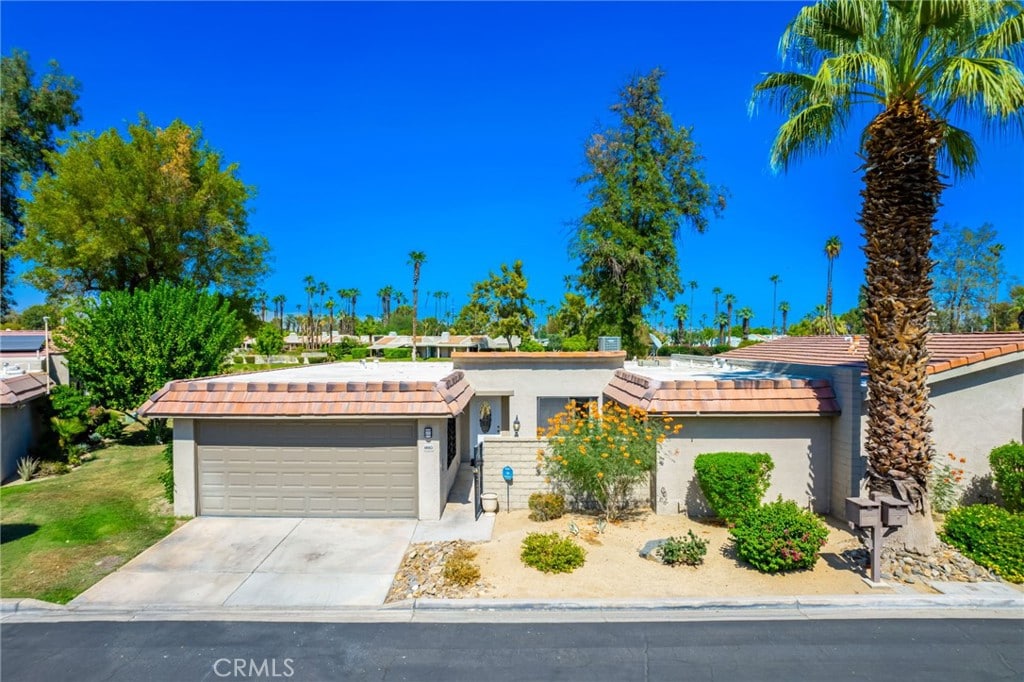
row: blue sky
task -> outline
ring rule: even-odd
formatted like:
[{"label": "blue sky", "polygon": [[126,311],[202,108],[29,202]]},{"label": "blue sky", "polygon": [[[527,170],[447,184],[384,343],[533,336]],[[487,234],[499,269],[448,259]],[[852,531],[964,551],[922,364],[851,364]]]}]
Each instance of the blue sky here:
[{"label": "blue sky", "polygon": [[[522,259],[533,296],[555,304],[564,292],[563,278],[577,269],[566,253],[571,223],[585,211],[585,196],[574,180],[583,170],[583,146],[588,135],[614,122],[608,109],[631,74],[664,68],[663,98],[677,125],[692,126],[709,181],[729,188],[729,207],[704,235],[681,231],[680,264],[683,281],[696,280],[695,317],[712,314],[712,288],[718,286],[755,311],[754,325],[771,325],[772,273],[780,274],[779,299],[792,303],[791,321],[825,301],[825,238],[837,233],[845,245],[835,267],[835,310],[853,307],[865,265],[856,218],[860,202],[856,128],[827,155],[805,160],[782,176],[768,169],[768,148],[781,119],[767,110],[750,119],[746,102],[762,72],[778,69],[777,40],[801,3],[310,3],[2,3],[0,37],[4,55],[16,47],[29,51],[37,71],[51,58],[82,82],[82,130],[123,129],[143,112],[158,126],[177,118],[202,127],[208,142],[240,167],[240,177],[259,192],[250,206],[250,228],[271,240],[274,273],[263,284],[267,293],[287,295],[289,313],[304,299],[302,278],[309,273],[337,288],[360,288],[359,314],[378,312],[374,292],[387,284],[411,291],[410,249],[427,252],[420,291],[448,291],[456,308],[465,303],[471,285],[505,262]],[[981,163],[977,174],[945,192],[937,220],[975,227],[987,221],[997,228],[1009,271],[1021,276],[1024,259],[1024,146],[1019,138],[995,138],[978,133]],[[14,289],[20,307],[41,301],[42,294],[22,285]],[[691,303],[688,291],[677,302]]]}]

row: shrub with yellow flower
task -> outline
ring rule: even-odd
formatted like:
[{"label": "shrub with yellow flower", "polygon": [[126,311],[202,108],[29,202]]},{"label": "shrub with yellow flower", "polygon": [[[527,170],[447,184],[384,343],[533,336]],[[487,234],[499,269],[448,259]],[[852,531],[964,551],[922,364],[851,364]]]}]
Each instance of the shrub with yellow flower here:
[{"label": "shrub with yellow flower", "polygon": [[[601,410],[593,402],[583,406],[569,404],[564,411],[552,418],[546,433],[550,454],[545,456],[542,465],[547,476],[562,485],[568,493],[579,499],[589,498],[595,501],[607,520],[617,520],[628,507],[630,492],[653,470],[658,444],[664,441],[666,434],[677,433],[682,425],[672,423],[670,419],[652,418],[642,409],[606,402]],[[601,449],[589,450],[585,444],[601,444]],[[622,457],[610,457],[609,452],[622,452]]]}]

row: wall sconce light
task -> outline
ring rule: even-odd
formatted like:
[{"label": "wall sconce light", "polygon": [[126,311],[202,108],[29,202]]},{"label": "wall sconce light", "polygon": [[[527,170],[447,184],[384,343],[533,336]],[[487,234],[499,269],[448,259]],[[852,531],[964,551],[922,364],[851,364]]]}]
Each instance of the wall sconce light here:
[{"label": "wall sconce light", "polygon": [[518,415],[517,414],[513,423],[514,436],[519,437],[521,425]]},{"label": "wall sconce light", "polygon": [[433,430],[431,426],[425,426],[424,428],[423,435],[425,440],[430,441],[433,436]]}]

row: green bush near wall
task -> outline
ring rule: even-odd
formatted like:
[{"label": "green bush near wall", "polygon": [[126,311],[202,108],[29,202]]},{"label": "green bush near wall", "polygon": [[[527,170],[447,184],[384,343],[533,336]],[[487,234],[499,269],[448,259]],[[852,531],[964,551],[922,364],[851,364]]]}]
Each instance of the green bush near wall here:
[{"label": "green bush near wall", "polygon": [[412,348],[385,348],[383,351],[385,359],[395,360],[404,359],[410,359],[412,354]]},{"label": "green bush near wall", "polygon": [[1006,580],[1016,583],[1024,582],[1024,514],[1015,514],[995,505],[973,505],[952,510],[946,517],[941,538],[980,565],[993,569]]},{"label": "green bush near wall", "polygon": [[369,356],[369,349],[365,347],[353,347],[350,352],[351,357],[355,360],[364,359]]},{"label": "green bush near wall", "polygon": [[765,453],[720,452],[701,454],[695,459],[694,466],[700,488],[714,513],[729,524],[733,524],[747,512],[758,507],[769,486],[770,474],[774,467],[771,457]]},{"label": "green bush near wall", "polygon": [[996,487],[1001,495],[1007,509],[1012,512],[1024,512],[1024,445],[1015,441],[995,448],[990,452],[989,461]]}]

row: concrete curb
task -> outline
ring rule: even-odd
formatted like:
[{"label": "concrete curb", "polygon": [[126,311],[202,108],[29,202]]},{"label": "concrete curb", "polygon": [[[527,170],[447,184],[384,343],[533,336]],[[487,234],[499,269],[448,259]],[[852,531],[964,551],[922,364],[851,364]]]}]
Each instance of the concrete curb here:
[{"label": "concrete curb", "polygon": [[168,605],[134,608],[113,604],[69,607],[31,599],[4,599],[0,604],[4,622],[49,622],[103,620],[126,621],[204,621],[345,622],[545,622],[645,620],[744,620],[759,619],[949,617],[968,618],[977,617],[1024,618],[1024,595],[990,596],[968,595],[820,595],[734,599],[551,600],[423,599],[397,602],[377,607],[333,607],[300,609],[229,607],[214,608]]}]

